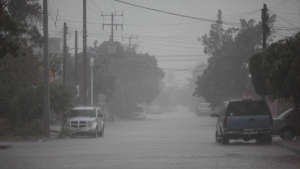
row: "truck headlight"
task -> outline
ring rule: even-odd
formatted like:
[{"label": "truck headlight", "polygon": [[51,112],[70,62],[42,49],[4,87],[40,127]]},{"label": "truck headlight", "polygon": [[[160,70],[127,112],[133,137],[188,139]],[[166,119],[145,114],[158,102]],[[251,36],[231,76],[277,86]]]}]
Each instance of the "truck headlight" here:
[{"label": "truck headlight", "polygon": [[70,126],[71,121],[70,123],[70,121],[66,121],[66,124],[65,122],[66,126]]},{"label": "truck headlight", "polygon": [[95,121],[87,121],[87,125],[90,126],[92,126],[94,122]]}]

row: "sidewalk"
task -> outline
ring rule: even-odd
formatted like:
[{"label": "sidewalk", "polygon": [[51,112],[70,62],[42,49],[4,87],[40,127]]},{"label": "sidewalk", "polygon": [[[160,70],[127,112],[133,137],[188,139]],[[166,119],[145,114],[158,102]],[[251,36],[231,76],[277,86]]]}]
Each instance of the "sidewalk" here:
[{"label": "sidewalk", "polygon": [[61,131],[61,124],[62,126],[61,121],[52,121],[52,123],[50,123],[50,138],[57,138],[59,134]]},{"label": "sidewalk", "polygon": [[292,141],[287,141],[283,140],[278,136],[273,136],[273,143],[285,148],[299,155],[300,155],[300,140],[293,139]]}]

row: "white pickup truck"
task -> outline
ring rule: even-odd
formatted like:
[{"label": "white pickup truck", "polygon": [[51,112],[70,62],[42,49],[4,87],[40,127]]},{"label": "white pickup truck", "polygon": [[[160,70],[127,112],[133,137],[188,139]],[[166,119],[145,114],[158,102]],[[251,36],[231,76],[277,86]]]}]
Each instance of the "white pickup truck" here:
[{"label": "white pickup truck", "polygon": [[70,110],[67,115],[66,126],[66,130],[67,130],[71,133],[71,137],[73,137],[79,135],[86,135],[96,137],[101,136],[99,137],[103,137],[104,135],[105,120],[105,116],[101,111],[99,107],[77,107],[70,109]]}]

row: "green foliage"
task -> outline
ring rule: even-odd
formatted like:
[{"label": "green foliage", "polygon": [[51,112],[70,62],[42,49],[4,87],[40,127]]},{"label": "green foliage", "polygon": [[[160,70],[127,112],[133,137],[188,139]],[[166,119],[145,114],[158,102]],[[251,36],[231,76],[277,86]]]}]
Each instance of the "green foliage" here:
[{"label": "green foliage", "polygon": [[39,71],[39,62],[38,58],[32,55],[28,55],[24,56],[16,57],[8,56],[0,60],[0,68],[1,66],[0,75],[0,116],[8,118],[12,121],[17,121],[15,120],[21,119],[25,121],[30,121],[41,117],[41,100],[39,96],[38,89],[38,85],[41,80],[41,77]]},{"label": "green foliage", "polygon": [[41,7],[38,3],[38,0],[2,0],[0,3],[0,23],[1,27],[0,34],[0,59],[7,55],[11,55],[15,57],[21,54],[25,54],[26,52],[21,53],[23,47],[30,51],[31,47],[40,46],[42,41],[42,37],[36,25],[42,22],[41,15],[42,11]]},{"label": "green foliage", "polygon": [[283,98],[288,99],[293,96],[294,102],[296,107],[299,108],[300,104],[300,54],[300,33],[298,33],[294,36],[274,43],[270,46],[262,53],[263,59],[262,68],[263,72],[263,76],[266,81],[267,86],[273,99],[278,98]]},{"label": "green foliage", "polygon": [[[104,93],[108,97],[108,101],[113,112],[114,113],[124,117],[126,113],[130,111],[139,104],[150,103],[159,95],[160,91],[160,81],[164,76],[164,72],[158,67],[156,58],[148,54],[137,54],[133,49],[129,49],[125,50],[120,43],[116,42],[114,44],[117,48],[116,54],[112,54],[101,57],[100,63],[95,59],[95,77],[97,77],[95,83],[95,89],[98,93]],[[106,53],[108,44],[108,42],[103,42],[99,47],[99,51],[102,53]]]},{"label": "green foliage", "polygon": [[242,94],[247,91],[249,92],[253,92],[253,87],[249,76],[248,63],[249,57],[261,49],[261,38],[262,34],[261,27],[261,23],[257,24],[252,19],[248,21],[242,19],[240,20],[241,24],[240,29],[232,28],[225,30],[222,27],[221,11],[219,11],[217,23],[212,25],[211,28],[210,35],[204,35],[201,40],[205,47],[204,52],[212,56],[208,60],[208,66],[204,71],[203,75],[199,76],[198,75],[197,86],[193,96],[203,96],[206,100],[206,102],[210,103],[213,108],[221,105],[225,100],[232,99],[241,98]]},{"label": "green foliage", "polygon": [[[41,85],[42,79],[41,75],[42,73],[39,69],[39,58],[33,55],[29,54],[28,55],[17,57],[8,56],[0,60],[0,94],[0,117],[4,117],[8,118],[11,122],[18,121],[30,122],[34,119],[39,119],[42,117],[43,107],[43,85]],[[57,113],[64,110],[68,109],[71,105],[73,95],[64,85],[58,84],[51,84],[50,92],[50,96],[51,108]]]},{"label": "green foliage", "polygon": [[20,122],[13,124],[15,125],[13,133],[17,136],[38,136],[43,135],[43,121],[41,120],[34,120],[30,122],[31,123],[20,121]]},{"label": "green foliage", "polygon": [[249,60],[249,71],[250,69],[252,83],[254,87],[255,91],[258,95],[262,95],[264,96],[268,95],[269,92],[268,91],[264,77],[262,75],[262,55],[261,53],[257,53],[253,55],[252,55]]},{"label": "green foliage", "polygon": [[24,33],[24,30],[20,28],[18,24],[3,10],[3,5],[1,0],[0,3],[0,23],[1,27],[0,36],[0,58],[2,58],[8,54],[10,54],[16,57],[18,54],[17,52],[19,48],[19,44],[18,46],[17,43],[10,39],[7,38],[9,37],[18,36],[23,33]]},{"label": "green foliage", "polygon": [[139,104],[143,104],[144,103],[149,104],[159,95],[160,91],[159,87],[160,81],[164,76],[164,74],[162,70],[158,68],[156,58],[147,54],[137,54],[131,50],[126,50],[122,58],[116,58],[115,63],[116,67],[115,68],[117,76],[120,83],[119,87],[114,96],[120,98],[121,103],[119,108],[125,110],[125,113],[129,111],[134,107]]},{"label": "green foliage", "polygon": [[63,130],[59,131],[59,134],[57,138],[62,139],[64,139],[72,137],[72,133],[73,134],[70,129],[66,129],[66,128]]},{"label": "green foliage", "polygon": [[50,105],[51,109],[53,109],[56,114],[58,114],[71,108],[72,106],[72,100],[74,96],[74,94],[63,84],[57,84],[53,83],[50,87]]},{"label": "green foliage", "polygon": [[[108,102],[110,100],[113,94],[113,93],[117,87],[117,77],[114,71],[114,67],[113,63],[114,61],[114,57],[107,55],[102,55],[99,57],[95,57],[94,60],[94,104],[97,104],[97,98],[99,94],[105,94],[107,98]],[[75,91],[75,75],[74,77],[75,69],[74,62],[68,61],[67,80],[67,86]],[[83,73],[82,61],[83,59],[82,54],[81,52],[78,56],[78,77],[79,83],[81,86],[82,78],[82,71]],[[91,80],[90,78],[91,70],[88,65],[87,72],[88,76],[87,77],[87,85],[90,86]],[[94,56],[88,54],[87,59],[88,63],[90,59],[90,58]],[[87,102],[90,103],[90,101]]]}]

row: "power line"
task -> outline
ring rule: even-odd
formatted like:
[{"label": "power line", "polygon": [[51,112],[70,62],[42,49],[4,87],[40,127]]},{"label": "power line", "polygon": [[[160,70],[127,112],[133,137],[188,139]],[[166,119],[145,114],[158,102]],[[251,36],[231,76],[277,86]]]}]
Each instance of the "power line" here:
[{"label": "power line", "polygon": [[[196,17],[184,15],[168,12],[164,11],[151,8],[141,6],[125,2],[119,0],[115,0],[115,1],[129,5],[145,9],[154,11],[158,12],[172,15],[186,18],[198,20],[205,22],[210,22],[217,23],[217,20],[208,19]],[[222,24],[227,25],[235,26],[239,26],[241,24],[237,23],[223,21]]]},{"label": "power line", "polygon": [[182,48],[183,46],[183,48],[198,49],[204,49],[202,48],[191,47],[185,46],[172,45],[166,44],[168,45],[164,44],[152,43],[143,42],[139,41],[140,44],[148,44],[162,46],[168,46],[175,47],[179,48],[177,47]]},{"label": "power line", "polygon": [[280,8],[277,9],[277,10],[281,9],[286,8],[295,4],[299,2],[300,2],[299,0],[296,0],[295,2],[287,6]]},{"label": "power line", "polygon": [[[294,28],[298,28],[298,27],[288,22],[289,21],[294,22],[300,24],[299,22],[296,22],[282,17],[277,14],[276,13],[277,18],[286,23],[290,25]],[[269,12],[274,14],[276,14],[271,11]],[[280,22],[279,20],[278,22]]]},{"label": "power line", "polygon": [[[55,0],[52,0],[52,2],[57,10],[57,15],[56,20],[58,20],[57,17],[61,18],[60,14],[58,13],[58,9],[54,1]],[[58,22],[59,25],[61,30],[62,30],[62,26],[61,23]],[[50,10],[52,8],[50,3]]]},{"label": "power line", "polygon": [[116,10],[116,9],[111,1],[112,0],[109,0],[110,3],[115,10]]},{"label": "power line", "polygon": [[[96,12],[91,8],[88,6],[87,6],[92,12],[96,14],[101,16],[102,15]],[[88,22],[87,21],[87,23],[88,23]]]},{"label": "power line", "polygon": [[280,2],[269,7],[270,8],[274,8],[274,7],[279,5],[287,1],[288,0],[284,0]]},{"label": "power line", "polygon": [[100,8],[100,11],[104,11],[93,1],[95,0],[91,0],[95,5],[99,10]]}]

